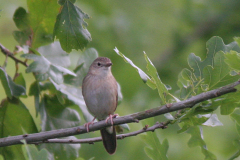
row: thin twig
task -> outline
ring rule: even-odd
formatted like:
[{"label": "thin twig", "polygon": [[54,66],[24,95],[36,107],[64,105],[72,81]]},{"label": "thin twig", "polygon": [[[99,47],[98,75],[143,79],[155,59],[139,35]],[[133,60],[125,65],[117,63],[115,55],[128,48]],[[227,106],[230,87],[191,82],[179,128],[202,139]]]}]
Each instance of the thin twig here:
[{"label": "thin twig", "polygon": [[0,48],[3,54],[7,56],[8,57],[12,58],[16,63],[19,63],[25,66],[26,67],[28,67],[28,64],[27,63],[20,60],[14,56],[14,54],[7,49],[0,43]]},{"label": "thin twig", "polygon": [[[50,139],[42,141],[30,143],[30,144],[34,144],[49,143],[59,143],[76,144],[85,143],[92,144],[96,142],[98,142],[102,141],[102,137],[97,137],[93,138],[79,139]],[[117,139],[121,139],[120,140],[128,137],[135,136],[139,134],[151,131],[153,132],[154,131],[157,129],[161,128],[164,129],[166,128],[163,123],[159,123],[157,122],[156,124],[150,127],[146,126],[143,129],[136,131],[124,134],[116,135]]]}]

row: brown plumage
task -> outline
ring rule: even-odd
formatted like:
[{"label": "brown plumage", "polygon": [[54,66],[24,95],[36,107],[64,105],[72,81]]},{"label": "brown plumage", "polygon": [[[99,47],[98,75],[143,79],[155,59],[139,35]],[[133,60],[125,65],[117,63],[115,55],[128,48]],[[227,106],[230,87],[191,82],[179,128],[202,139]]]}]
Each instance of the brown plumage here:
[{"label": "brown plumage", "polygon": [[[82,92],[86,105],[89,110],[94,116],[96,118],[99,120],[105,120],[106,118],[112,122],[112,116],[114,115],[114,111],[116,110],[118,99],[118,88],[117,83],[114,77],[111,72],[111,64],[112,66],[111,60],[105,57],[97,57],[91,65],[87,74],[83,81],[82,88]],[[112,125],[111,127],[105,128],[100,130],[103,141],[104,146],[108,153],[110,154],[114,154],[116,150],[117,143],[116,142],[116,133],[115,129]],[[90,122],[86,124],[88,130],[88,126],[93,122]]]}]

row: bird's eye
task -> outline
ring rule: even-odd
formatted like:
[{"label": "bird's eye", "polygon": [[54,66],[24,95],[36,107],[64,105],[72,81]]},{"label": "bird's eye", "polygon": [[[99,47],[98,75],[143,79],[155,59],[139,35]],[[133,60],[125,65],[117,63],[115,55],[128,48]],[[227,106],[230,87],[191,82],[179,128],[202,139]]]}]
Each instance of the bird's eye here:
[{"label": "bird's eye", "polygon": [[97,65],[100,66],[101,65],[98,61]]}]

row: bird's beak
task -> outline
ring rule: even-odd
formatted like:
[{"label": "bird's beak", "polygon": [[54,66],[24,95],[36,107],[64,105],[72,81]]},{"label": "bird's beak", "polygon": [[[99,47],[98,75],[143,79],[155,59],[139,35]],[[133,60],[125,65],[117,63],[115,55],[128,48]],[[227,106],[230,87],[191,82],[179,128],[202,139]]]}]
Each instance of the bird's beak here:
[{"label": "bird's beak", "polygon": [[104,65],[107,67],[112,66],[112,63],[108,63]]}]

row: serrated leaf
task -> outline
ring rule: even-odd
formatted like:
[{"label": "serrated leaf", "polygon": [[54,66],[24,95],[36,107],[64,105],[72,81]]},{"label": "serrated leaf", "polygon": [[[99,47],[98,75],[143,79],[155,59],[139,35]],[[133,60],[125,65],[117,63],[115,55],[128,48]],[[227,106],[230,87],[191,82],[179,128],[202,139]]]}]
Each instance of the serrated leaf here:
[{"label": "serrated leaf", "polygon": [[191,137],[188,142],[188,146],[190,147],[194,147],[198,146],[202,149],[201,150],[205,157],[205,159],[210,160],[216,160],[216,156],[208,150],[205,142],[203,139],[203,137],[202,128],[197,127],[199,126],[193,126],[195,127],[191,127],[188,131],[188,132],[191,136]]},{"label": "serrated leaf", "polygon": [[17,97],[26,95],[26,91],[24,87],[13,82],[10,76],[8,76],[5,70],[1,67],[0,68],[0,76],[1,82],[5,91],[6,95],[10,98],[14,97],[13,96]]},{"label": "serrated leaf", "polygon": [[[32,72],[34,72],[37,80],[39,81],[43,81],[49,78],[53,79],[57,84],[63,83],[64,78],[63,77],[63,73],[69,74],[75,76],[77,75],[64,67],[52,64],[51,62],[42,55],[39,52],[40,56],[32,54],[25,54],[21,55],[21,57],[34,60],[34,62],[29,65],[26,70],[27,73]],[[37,52],[36,50],[35,52]]]},{"label": "serrated leaf", "polygon": [[146,83],[150,88],[155,89],[156,87],[156,85],[155,84],[149,76],[139,68],[128,58],[120,52],[119,51],[116,47],[114,50],[114,51],[125,60],[125,62],[129,63],[130,65],[136,69],[139,74],[139,75],[145,84]]},{"label": "serrated leaf", "polygon": [[68,107],[71,104],[66,104],[62,105],[58,100],[56,96],[52,97],[50,97],[46,95],[44,95],[40,104],[40,113],[42,122],[41,125],[42,131],[47,131],[57,129],[74,127],[80,124],[80,117],[77,111]]},{"label": "serrated leaf", "polygon": [[35,145],[32,145],[26,144],[26,141],[24,141],[24,145],[22,146],[22,150],[24,154],[25,159],[34,160],[45,160],[50,159],[50,155],[48,151],[44,148],[39,151]]},{"label": "serrated leaf", "polygon": [[141,137],[148,146],[144,147],[144,150],[146,154],[149,158],[153,160],[157,160],[161,159],[162,160],[168,160],[167,153],[169,147],[168,140],[166,139],[164,139],[162,143],[160,141],[156,135],[156,132],[147,132],[146,135],[141,135]]},{"label": "serrated leaf", "polygon": [[167,103],[166,100],[166,95],[168,95],[168,91],[166,87],[162,82],[155,67],[151,61],[148,57],[144,51],[144,53],[145,59],[147,63],[148,74],[151,78],[151,80],[156,86],[156,87],[158,90],[159,95],[162,103],[161,103],[162,105]]},{"label": "serrated leaf", "polygon": [[206,59],[203,61],[201,61],[201,58],[197,56],[193,53],[189,55],[188,62],[190,67],[193,69],[195,77],[198,79],[202,79],[203,72],[203,68],[204,68],[209,65],[212,66],[214,65],[214,57],[217,52],[221,51],[225,52],[229,52],[230,50],[234,50],[239,51],[240,49],[236,42],[233,42],[227,45],[224,44],[223,40],[219,37],[212,37],[207,43],[207,49],[208,51]]},{"label": "serrated leaf", "polygon": [[216,53],[214,59],[214,66],[208,66],[204,68],[203,73],[204,83],[208,85],[208,90],[210,90],[221,87],[222,86],[229,84],[238,80],[239,78],[239,76],[232,76],[230,75],[230,71],[231,71],[227,64],[223,61],[225,60],[224,54],[221,50],[220,52]]},{"label": "serrated leaf", "polygon": [[230,68],[239,73],[240,71],[240,64],[239,66],[240,62],[240,53],[239,53],[235,51],[230,51],[230,52],[225,54],[226,59],[225,60],[225,61],[228,65]]},{"label": "serrated leaf", "polygon": [[65,0],[63,4],[62,2],[60,3],[62,6],[59,14],[58,14],[54,28],[53,37],[54,37],[58,38],[60,42],[63,49],[67,52],[71,52],[72,48],[77,50],[79,49],[83,50],[91,39],[91,35],[90,34],[86,28],[87,24],[84,20],[85,19],[89,19],[89,16],[76,6],[70,1],[69,0]]},{"label": "serrated leaf", "polygon": [[[26,134],[24,133],[23,132],[23,128],[26,133],[33,133],[34,133],[38,132],[37,128],[35,124],[31,115],[25,105],[18,99],[13,97],[12,100],[8,99],[3,100],[1,104],[0,111],[0,136],[1,138],[11,136],[19,135]],[[23,153],[20,145],[12,145],[14,146],[4,147],[0,147],[0,154],[2,154],[5,159],[13,159],[20,160],[24,159]]]}]

